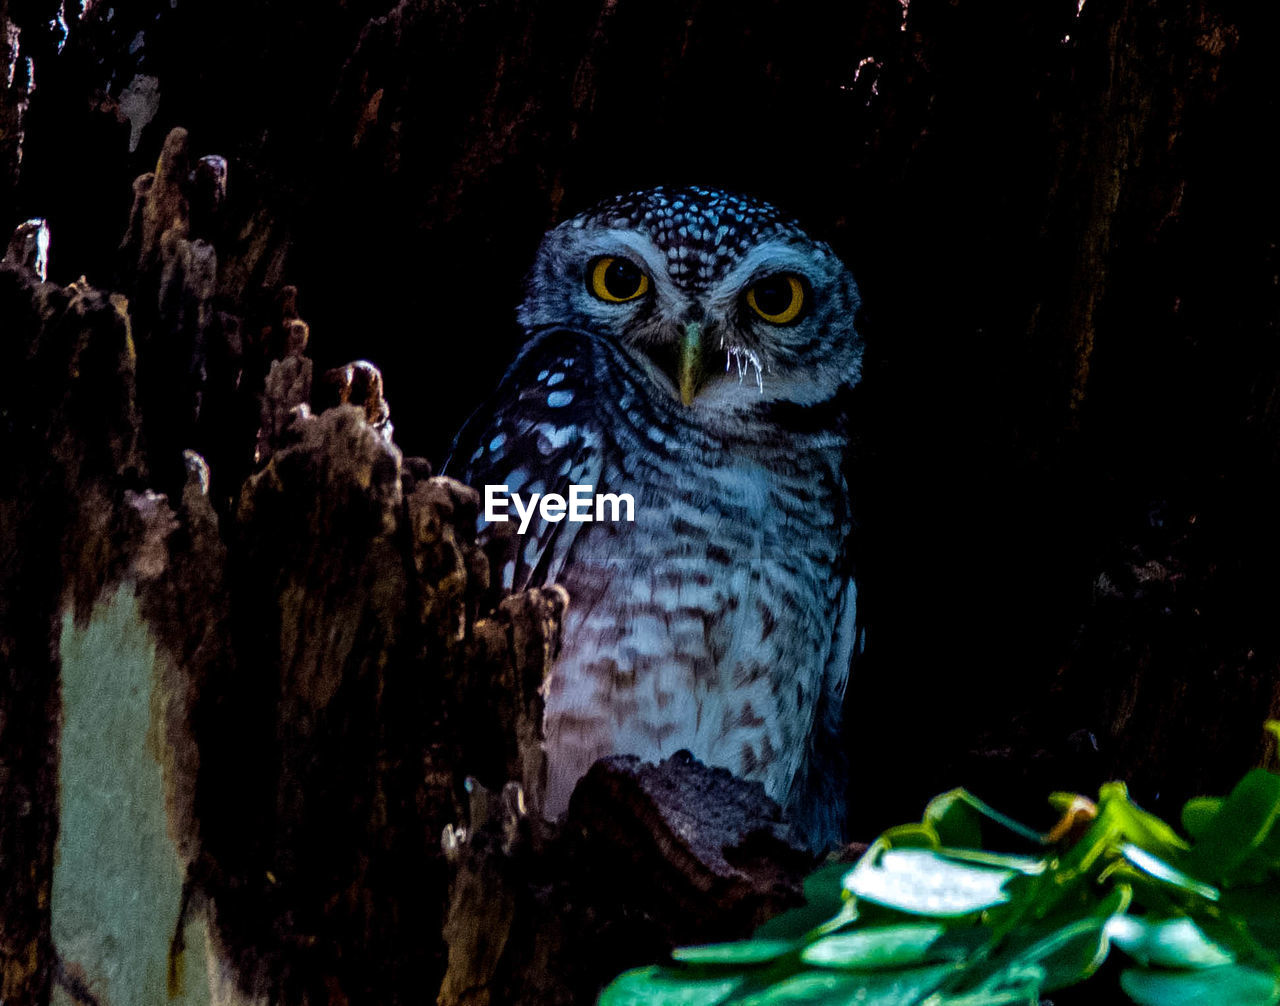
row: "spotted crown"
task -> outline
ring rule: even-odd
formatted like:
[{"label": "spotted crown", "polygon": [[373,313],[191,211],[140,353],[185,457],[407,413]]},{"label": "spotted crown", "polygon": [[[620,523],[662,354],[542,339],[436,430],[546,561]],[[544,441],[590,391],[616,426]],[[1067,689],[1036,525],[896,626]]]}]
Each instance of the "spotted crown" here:
[{"label": "spotted crown", "polygon": [[578,230],[591,225],[646,232],[667,257],[669,275],[683,287],[699,290],[730,267],[763,238],[793,234],[805,244],[812,244],[794,221],[769,204],[712,188],[692,186],[677,188],[660,187],[609,198],[571,220],[568,226]]}]

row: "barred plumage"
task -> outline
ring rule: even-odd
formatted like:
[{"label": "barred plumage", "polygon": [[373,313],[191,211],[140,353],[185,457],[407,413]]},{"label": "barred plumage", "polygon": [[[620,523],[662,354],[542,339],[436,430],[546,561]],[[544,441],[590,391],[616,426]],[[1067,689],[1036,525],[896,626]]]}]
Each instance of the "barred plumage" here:
[{"label": "barred plumage", "polygon": [[513,493],[567,493],[569,484],[593,484],[598,492],[630,492],[637,502],[635,523],[534,521],[506,575],[511,588],[554,582],[566,586],[572,602],[547,702],[545,732],[550,765],[545,814],[562,812],[575,782],[599,756],[629,752],[654,760],[685,748],[702,760],[763,781],[817,847],[838,837],[842,812],[838,721],[855,638],[856,593],[846,551],[852,524],[843,467],[846,443],[841,394],[858,380],[862,344],[852,323],[859,301],[853,280],[834,254],[768,205],[709,189],[646,191],[612,200],[548,232],[531,273],[519,317],[531,336],[495,394],[459,438],[449,470],[474,485],[505,483]]}]

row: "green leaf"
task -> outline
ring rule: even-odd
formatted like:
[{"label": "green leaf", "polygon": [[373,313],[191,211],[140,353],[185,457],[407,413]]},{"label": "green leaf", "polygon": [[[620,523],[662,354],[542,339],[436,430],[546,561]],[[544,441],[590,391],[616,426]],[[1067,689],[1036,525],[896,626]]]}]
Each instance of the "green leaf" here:
[{"label": "green leaf", "polygon": [[1101,790],[1097,815],[1081,837],[1061,857],[1055,878],[1059,888],[1058,896],[1047,895],[1050,903],[1065,895],[1071,886],[1090,873],[1100,861],[1108,857],[1125,838],[1127,829],[1132,829],[1132,817],[1129,812],[1133,805],[1128,802],[1125,788],[1120,784],[1107,784]]},{"label": "green leaf", "polygon": [[1033,975],[1039,992],[1048,992],[1074,984],[1092,975],[1107,957],[1109,946],[1107,935],[1110,920],[1129,906],[1133,892],[1127,885],[1119,884],[1100,901],[1091,895],[1085,902],[1064,907],[1056,916],[1020,926],[1005,939],[995,957],[975,968],[972,960],[968,963],[972,976],[963,987],[970,988],[979,981],[978,989],[990,992],[1012,989],[1025,989]]},{"label": "green leaf", "polygon": [[1182,862],[1188,871],[1200,877],[1217,882],[1226,879],[1267,837],[1280,812],[1280,776],[1259,768],[1249,772],[1235,788],[1200,836],[1195,846]]},{"label": "green leaf", "polygon": [[1144,873],[1157,880],[1186,892],[1198,895],[1208,900],[1215,901],[1220,898],[1220,892],[1212,886],[1201,883],[1152,854],[1130,843],[1126,843],[1122,848],[1124,858]]},{"label": "green leaf", "polygon": [[1181,815],[1181,820],[1184,828],[1193,839],[1198,839],[1208,828],[1211,822],[1220,810],[1224,802],[1224,798],[1206,797],[1198,797],[1190,800],[1184,805]]},{"label": "green leaf", "polygon": [[1041,970],[1040,988],[1043,993],[1074,984],[1093,974],[1106,958],[1108,947],[1105,935],[1107,919],[1102,917],[1092,917],[1067,925],[1024,950],[1008,968],[1011,977],[1024,972],[1034,965]]},{"label": "green leaf", "polygon": [[803,882],[806,905],[783,913],[769,920],[756,930],[755,937],[765,939],[802,939],[819,927],[833,929],[852,921],[857,917],[851,901],[847,901],[841,882],[851,869],[847,862],[823,865]]},{"label": "green leaf", "polygon": [[[1083,808],[1053,829],[1051,842],[992,810],[962,789],[932,800],[922,822],[890,830],[853,867],[831,863],[805,881],[806,906],[765,924],[751,941],[680,948],[673,966],[627,972],[601,994],[601,1006],[922,1006],[1033,1006],[1047,993],[1086,979],[1101,965],[1113,943],[1140,965],[1123,972],[1124,990],[1140,1005],[1280,1006],[1280,777],[1258,770],[1247,775],[1226,800],[1204,797],[1188,802],[1181,815],[1194,849],[1164,822],[1133,804],[1121,783],[1103,785],[1096,806],[1072,796]],[[1004,848],[1032,844],[1038,855],[1016,856],[997,851],[1011,834],[1022,840]]]},{"label": "green leaf", "polygon": [[734,1006],[772,1006],[776,1004],[799,1004],[803,1003],[824,1004],[850,1001],[862,987],[861,979],[848,977],[832,972],[806,972],[788,978],[765,989],[734,1000]]},{"label": "green leaf", "polygon": [[890,828],[882,834],[879,841],[892,848],[923,848],[930,849],[937,848],[940,844],[938,835],[929,824],[913,823]]},{"label": "green leaf", "polygon": [[806,964],[831,968],[866,969],[896,967],[923,962],[927,957],[929,949],[946,930],[940,925],[909,925],[871,927],[825,937],[812,944],[803,951],[801,958]]},{"label": "green leaf", "polygon": [[1069,791],[1052,791],[1048,798],[1049,805],[1057,813],[1064,814],[1081,801],[1086,800],[1081,794]]},{"label": "green leaf", "polygon": [[1229,950],[1212,941],[1192,919],[1186,917],[1153,922],[1131,916],[1117,915],[1108,922],[1107,933],[1112,943],[1120,947],[1140,964],[1171,968],[1209,968],[1234,963],[1235,955]]},{"label": "green leaf", "polygon": [[1264,863],[1273,870],[1280,869],[1280,827],[1273,825],[1269,833],[1261,843],[1254,854]]},{"label": "green leaf", "polygon": [[948,918],[971,914],[1006,902],[1010,898],[1003,885],[1018,874],[1011,870],[962,865],[931,851],[915,849],[891,849],[881,853],[874,863],[870,851],[844,879],[844,887],[857,897],[908,913]]},{"label": "green leaf", "polygon": [[847,1004],[859,1006],[909,1006],[919,1002],[937,988],[955,966],[949,964],[874,974],[856,974],[827,971],[816,971],[793,976],[766,989],[732,1001],[733,1006],[780,1006],[784,1004],[813,1004],[817,1006],[843,1006]]},{"label": "green leaf", "polygon": [[977,849],[982,848],[981,814],[968,798],[969,794],[964,789],[955,789],[931,799],[925,810],[924,821],[932,826],[939,839],[940,844],[951,847]]},{"label": "green leaf", "polygon": [[754,939],[742,941],[680,947],[671,952],[673,959],[681,963],[702,965],[711,964],[750,965],[773,961],[795,950],[798,944],[793,940],[769,939]]},{"label": "green leaf", "polygon": [[720,1006],[741,986],[743,979],[739,976],[709,979],[681,976],[671,969],[648,967],[625,972],[604,989],[597,1001],[598,1006]]},{"label": "green leaf", "polygon": [[1015,975],[1005,975],[1000,983],[955,995],[948,995],[929,1000],[929,1006],[995,1006],[1039,1006],[1043,989],[1044,971],[1033,964]]},{"label": "green leaf", "polygon": [[[1276,910],[1280,902],[1280,884],[1274,882],[1264,885],[1234,888],[1224,892],[1220,907],[1227,918],[1233,919],[1245,926],[1252,938],[1270,948],[1274,954],[1280,955],[1280,911]],[[1220,941],[1225,938],[1216,934]]]},{"label": "green leaf", "polygon": [[1229,965],[1206,970],[1175,972],[1132,969],[1121,974],[1121,985],[1128,996],[1142,1006],[1271,1006],[1280,1000],[1280,984],[1274,975],[1236,965]]},{"label": "green leaf", "polygon": [[963,862],[1010,870],[1028,876],[1037,876],[1045,872],[1049,865],[1049,861],[1045,859],[997,853],[992,853],[974,849],[940,848],[938,854],[947,858]]},{"label": "green leaf", "polygon": [[1130,800],[1124,784],[1112,782],[1100,787],[1099,812],[1110,814],[1126,840],[1166,860],[1174,860],[1189,848],[1187,843],[1164,821],[1142,809]]},{"label": "green leaf", "polygon": [[1023,843],[1038,846],[1044,843],[1040,834],[993,808],[965,789],[955,789],[934,798],[926,807],[924,821],[933,827],[943,845],[954,847],[979,849],[983,847],[983,821],[989,821],[1017,837]]}]

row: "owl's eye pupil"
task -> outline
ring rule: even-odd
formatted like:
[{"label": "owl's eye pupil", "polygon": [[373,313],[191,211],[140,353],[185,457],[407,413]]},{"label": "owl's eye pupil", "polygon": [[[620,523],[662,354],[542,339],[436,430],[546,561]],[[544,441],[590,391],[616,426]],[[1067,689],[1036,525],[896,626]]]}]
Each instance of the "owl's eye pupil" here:
[{"label": "owl's eye pupil", "polygon": [[760,310],[766,315],[779,315],[783,313],[790,307],[793,297],[792,287],[785,276],[772,276],[757,283],[754,289],[755,299]]},{"label": "owl's eye pupil", "polygon": [[639,268],[632,262],[624,258],[614,258],[604,272],[604,284],[607,291],[619,299],[627,299],[634,295],[639,288],[642,274]]},{"label": "owl's eye pupil", "polygon": [[647,291],[649,282],[648,277],[641,268],[628,258],[621,256],[607,256],[595,260],[588,270],[588,286],[592,293],[601,300],[613,303],[619,303],[635,300]]},{"label": "owl's eye pupil", "polygon": [[790,273],[781,273],[759,279],[748,288],[745,298],[747,305],[761,318],[770,324],[781,325],[795,321],[800,315],[805,303],[806,295],[805,285],[799,277]]}]

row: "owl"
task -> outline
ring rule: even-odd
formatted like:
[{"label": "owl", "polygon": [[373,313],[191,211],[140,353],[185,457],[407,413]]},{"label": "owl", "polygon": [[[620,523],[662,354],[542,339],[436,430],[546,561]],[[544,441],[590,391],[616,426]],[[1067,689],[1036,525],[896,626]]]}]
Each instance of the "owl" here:
[{"label": "owl", "polygon": [[459,434],[446,471],[473,486],[502,485],[508,494],[568,494],[572,484],[634,498],[634,520],[597,507],[589,521],[534,515],[502,574],[506,589],[561,584],[570,596],[560,653],[546,691],[544,730],[548,772],[543,812],[552,819],[565,809],[576,781],[602,756],[630,753],[654,762],[683,749],[707,763],[763,783],[809,845],[818,849],[839,838],[844,817],[840,719],[857,634],[856,593],[848,550],[852,526],[843,402],[860,377],[862,342],[854,324],[860,296],[851,274],[830,248],[767,203],[712,188],[654,189],[613,198],[551,229],[540,244],[517,315],[528,339],[492,397]]}]

